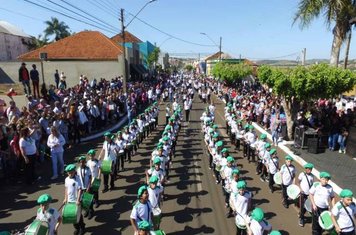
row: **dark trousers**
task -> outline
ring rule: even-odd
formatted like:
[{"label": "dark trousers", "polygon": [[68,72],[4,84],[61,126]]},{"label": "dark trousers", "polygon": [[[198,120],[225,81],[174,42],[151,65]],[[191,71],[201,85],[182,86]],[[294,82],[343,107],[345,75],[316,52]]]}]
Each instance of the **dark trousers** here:
[{"label": "dark trousers", "polygon": [[26,164],[25,165],[25,180],[27,184],[32,184],[34,182],[36,175],[35,176],[35,171],[36,155],[28,155],[29,162]]},{"label": "dark trousers", "polygon": [[32,81],[33,86],[33,90],[34,98],[38,98],[40,97],[39,88],[39,81]]},{"label": "dark trousers", "polygon": [[322,235],[323,231],[323,230],[320,226],[318,220],[320,214],[324,211],[328,210],[328,208],[320,208],[318,206],[316,211],[313,211],[312,216],[312,235]]},{"label": "dark trousers", "polygon": [[236,235],[247,235],[247,230],[245,229],[241,229],[237,227]]},{"label": "dark trousers", "polygon": [[240,139],[236,139],[235,145],[237,150],[240,151]]},{"label": "dark trousers", "polygon": [[115,172],[111,174],[104,174],[103,176],[104,180],[104,188],[107,189],[108,189],[109,177],[109,175],[110,175],[110,186],[113,187],[114,187],[115,176],[116,174],[116,169],[114,170]]},{"label": "dark trousers", "polygon": [[166,125],[168,125],[168,122],[170,117],[168,116],[166,116]]},{"label": "dark trousers", "polygon": [[85,223],[83,221],[83,217],[81,214],[79,222],[75,224],[73,224],[74,228],[77,230],[81,229],[85,229]]},{"label": "dark trousers", "polygon": [[185,110],[186,117],[186,121],[189,122],[189,118],[190,110]]},{"label": "dark trousers", "polygon": [[117,161],[117,169],[119,172],[120,168],[120,164],[121,166],[121,170],[124,170],[125,154],[125,152],[121,153],[119,153]]},{"label": "dark trousers", "polygon": [[273,188],[274,182],[274,177],[273,179],[274,175],[274,174],[269,173],[269,186],[270,190],[274,191],[273,190],[275,189]]},{"label": "dark trousers", "polygon": [[263,165],[262,160],[259,159],[257,163],[256,169],[256,173],[261,174],[262,173],[262,169]]},{"label": "dark trousers", "polygon": [[212,154],[208,153],[209,155],[209,168],[212,168],[213,167],[212,163],[213,165],[213,158]]},{"label": "dark trousers", "polygon": [[300,208],[299,217],[300,219],[304,219],[305,216],[304,216],[306,212],[306,210],[304,206],[305,202],[308,198],[308,195],[306,195],[302,193],[301,192],[299,199],[299,204]]},{"label": "dark trousers", "polygon": [[94,191],[91,189],[90,188],[90,193],[94,195],[94,203],[98,203],[99,201],[99,196],[98,191]]},{"label": "dark trousers", "polygon": [[132,149],[132,147],[127,147],[129,148],[125,149],[125,157],[126,155],[125,159],[129,161],[130,164],[131,161],[131,157],[132,153],[131,155]]},{"label": "dark trousers", "polygon": [[289,185],[283,185],[282,183],[281,187],[282,185],[282,199],[283,205],[288,205],[288,201],[287,188]]},{"label": "dark trousers", "polygon": [[355,230],[348,232],[340,232],[339,235],[355,235]]}]

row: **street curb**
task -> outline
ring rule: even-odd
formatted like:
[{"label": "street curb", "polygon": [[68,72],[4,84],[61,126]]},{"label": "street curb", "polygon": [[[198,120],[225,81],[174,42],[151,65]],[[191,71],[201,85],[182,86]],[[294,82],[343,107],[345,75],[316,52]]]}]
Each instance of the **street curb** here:
[{"label": "street curb", "polygon": [[[287,154],[289,155],[302,167],[307,163],[304,159],[299,156],[294,154],[288,147],[283,144],[285,143],[280,143],[282,144],[278,144],[277,149],[278,147],[282,150]],[[272,135],[265,130],[259,125],[257,123],[253,122],[252,125],[260,132],[267,135],[267,138],[272,141]],[[341,194],[342,188],[340,187],[335,183],[331,180],[329,180],[328,184],[330,184],[333,188],[334,192],[339,195]],[[320,180],[319,173],[320,175],[320,171],[315,168],[313,168],[312,172],[315,177]],[[226,104],[226,102],[225,100],[221,100],[222,102]],[[356,202],[356,198],[353,197],[353,201]],[[219,99],[218,96],[217,99]]]},{"label": "street curb", "polygon": [[98,138],[103,136],[105,132],[112,131],[119,128],[127,121],[128,117],[126,116],[116,124],[108,129],[105,130],[101,132],[97,133],[93,135],[82,138],[81,139],[82,142],[87,142]]}]

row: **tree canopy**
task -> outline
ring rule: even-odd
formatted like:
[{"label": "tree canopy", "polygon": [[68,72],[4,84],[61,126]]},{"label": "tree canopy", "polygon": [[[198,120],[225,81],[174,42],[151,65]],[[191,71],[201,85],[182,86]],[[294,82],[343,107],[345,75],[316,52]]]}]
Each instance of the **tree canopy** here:
[{"label": "tree canopy", "polygon": [[159,47],[155,47],[153,51],[148,55],[147,60],[147,64],[150,65],[148,66],[152,68],[153,64],[158,62],[160,52],[160,48]]},{"label": "tree canopy", "polygon": [[47,26],[44,31],[45,35],[45,38],[49,36],[54,36],[55,41],[57,41],[66,37],[70,36],[71,34],[69,30],[69,26],[64,23],[63,21],[59,21],[57,18],[53,17],[51,17],[51,20],[45,21],[45,23]]},{"label": "tree canopy", "polygon": [[185,67],[186,70],[190,72],[195,68],[190,64],[187,64]]},{"label": "tree canopy", "polygon": [[223,81],[224,81],[229,84],[232,84],[251,74],[252,74],[252,70],[251,66],[243,64],[244,63],[233,64],[221,62],[218,62],[213,68],[212,72],[213,76],[218,78]]}]

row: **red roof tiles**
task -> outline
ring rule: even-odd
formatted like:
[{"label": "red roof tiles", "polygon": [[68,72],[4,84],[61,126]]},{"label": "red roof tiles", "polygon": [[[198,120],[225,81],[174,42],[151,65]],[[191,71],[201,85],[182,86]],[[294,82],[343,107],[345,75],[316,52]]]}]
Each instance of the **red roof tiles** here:
[{"label": "red roof tiles", "polygon": [[123,50],[122,47],[107,37],[103,34],[97,31],[83,31],[55,42],[35,50],[29,52],[22,55],[18,57],[19,60],[24,61],[35,60],[39,60],[39,54],[46,51],[48,60],[117,60],[119,55],[121,54]]},{"label": "red roof tiles", "polygon": [[[127,31],[125,31],[125,42],[136,43],[138,43],[143,42],[141,40],[129,32]],[[122,43],[123,42],[122,33],[116,35],[111,38],[112,40],[118,43]]]}]

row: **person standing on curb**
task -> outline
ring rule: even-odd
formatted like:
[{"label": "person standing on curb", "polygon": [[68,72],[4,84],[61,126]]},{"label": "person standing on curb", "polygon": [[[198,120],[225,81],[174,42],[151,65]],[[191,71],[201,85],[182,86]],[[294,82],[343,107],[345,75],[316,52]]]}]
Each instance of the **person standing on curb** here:
[{"label": "person standing on curb", "polygon": [[30,78],[29,73],[26,67],[26,63],[23,62],[19,70],[19,80],[23,85],[25,94],[27,95],[31,95]]},{"label": "person standing on curb", "polygon": [[50,179],[54,180],[58,178],[58,168],[57,163],[59,163],[59,170],[60,174],[64,174],[64,167],[63,154],[64,150],[63,147],[66,143],[64,137],[59,133],[58,129],[54,126],[52,126],[51,129],[51,133],[48,138],[47,142],[47,146],[51,149],[51,157],[52,161],[53,175]]}]

